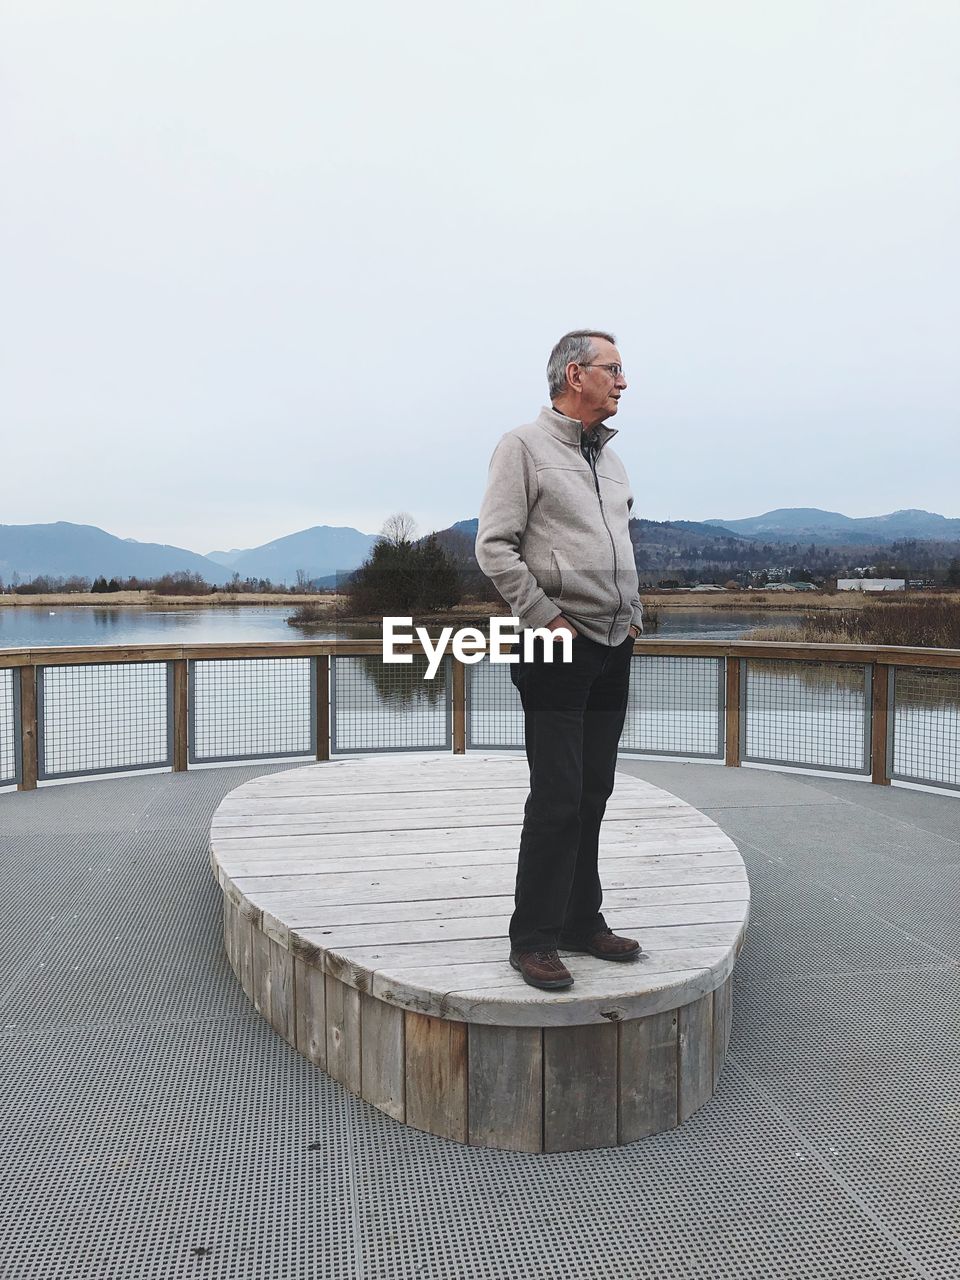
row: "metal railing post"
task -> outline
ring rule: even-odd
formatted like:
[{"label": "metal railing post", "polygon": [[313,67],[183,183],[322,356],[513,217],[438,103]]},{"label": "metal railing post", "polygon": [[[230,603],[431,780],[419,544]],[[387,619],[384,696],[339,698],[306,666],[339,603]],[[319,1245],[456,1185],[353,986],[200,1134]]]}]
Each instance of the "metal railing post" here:
[{"label": "metal railing post", "polygon": [[20,713],[18,726],[20,759],[21,764],[18,790],[23,791],[36,789],[38,778],[38,753],[39,739],[37,709],[37,668],[33,666],[22,666],[20,672],[19,709]]},{"label": "metal railing post", "polygon": [[877,662],[872,665],[871,700],[871,781],[878,785],[890,785],[890,778],[888,772],[888,719],[889,665]]},{"label": "metal railing post", "polygon": [[731,767],[739,767],[741,763],[741,745],[740,738],[741,716],[741,670],[742,660],[728,655],[725,660],[726,690],[725,723],[725,765]]}]

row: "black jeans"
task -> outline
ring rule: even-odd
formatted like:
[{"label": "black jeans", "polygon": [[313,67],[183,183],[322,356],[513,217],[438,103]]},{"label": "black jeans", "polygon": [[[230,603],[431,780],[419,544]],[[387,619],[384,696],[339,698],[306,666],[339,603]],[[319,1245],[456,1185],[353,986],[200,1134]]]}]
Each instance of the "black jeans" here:
[{"label": "black jeans", "polygon": [[544,663],[539,643],[535,660],[511,665],[511,677],[520,694],[524,713],[526,752],[530,769],[530,785],[520,843],[514,914],[510,926],[510,939],[513,950],[554,950],[561,932],[587,936],[606,926],[601,912],[602,892],[597,865],[600,824],[613,787],[618,745],[625,717],[633,640],[630,636],[620,646],[607,647],[580,636],[573,640],[573,660],[569,664],[559,661],[561,643],[557,641],[554,662]]}]

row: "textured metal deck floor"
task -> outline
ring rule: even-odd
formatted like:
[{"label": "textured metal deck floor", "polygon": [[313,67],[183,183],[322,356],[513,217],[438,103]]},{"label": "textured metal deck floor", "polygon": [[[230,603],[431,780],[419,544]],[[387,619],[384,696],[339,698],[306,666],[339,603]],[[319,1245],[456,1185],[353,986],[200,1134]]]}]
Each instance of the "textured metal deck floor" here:
[{"label": "textured metal deck floor", "polygon": [[406,1129],[348,1094],[277,1038],[244,999],[222,956],[216,891],[205,858],[208,821],[221,796],[265,766],[103,780],[0,796],[0,1111],[4,1149],[0,1167],[0,1275],[11,1280],[215,1277],[259,1278],[631,1278],[956,1277],[960,1271],[960,808],[958,799],[752,770],[626,761],[622,766],[678,794],[716,819],[744,853],[754,896],[749,940],[737,967],[734,1038],[718,1095],[682,1129],[615,1151],[526,1157],[462,1147]]}]

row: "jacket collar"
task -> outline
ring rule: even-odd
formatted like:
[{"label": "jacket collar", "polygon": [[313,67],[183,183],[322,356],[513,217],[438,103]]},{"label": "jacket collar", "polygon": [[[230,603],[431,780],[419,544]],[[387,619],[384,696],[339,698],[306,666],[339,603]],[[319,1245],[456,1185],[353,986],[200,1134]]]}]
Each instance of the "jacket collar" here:
[{"label": "jacket collar", "polygon": [[[544,406],[541,410],[536,422],[554,438],[579,448],[583,432],[582,423],[558,412],[551,406]],[[616,429],[602,423],[593,429],[602,446],[618,433]]]}]

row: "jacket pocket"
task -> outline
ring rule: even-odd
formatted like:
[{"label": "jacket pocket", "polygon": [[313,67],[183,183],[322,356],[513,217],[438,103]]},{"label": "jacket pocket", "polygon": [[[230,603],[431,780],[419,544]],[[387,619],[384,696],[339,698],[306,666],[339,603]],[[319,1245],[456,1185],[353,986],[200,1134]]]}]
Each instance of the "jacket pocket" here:
[{"label": "jacket pocket", "polygon": [[560,587],[556,602],[571,619],[584,618],[608,619],[617,612],[619,599],[613,570],[607,569],[576,569],[563,553],[554,549],[552,555],[557,568]]}]

